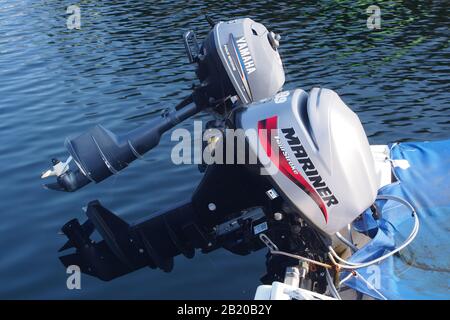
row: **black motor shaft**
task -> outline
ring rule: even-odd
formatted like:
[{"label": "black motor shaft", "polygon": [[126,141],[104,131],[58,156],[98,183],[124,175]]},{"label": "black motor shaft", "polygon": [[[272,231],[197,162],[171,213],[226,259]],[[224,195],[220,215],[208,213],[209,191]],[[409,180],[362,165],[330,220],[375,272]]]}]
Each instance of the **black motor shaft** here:
[{"label": "black motor shaft", "polygon": [[[104,207],[97,201],[93,201],[88,205],[86,213],[89,219],[82,225],[75,219],[71,220],[62,227],[62,232],[67,236],[68,241],[59,251],[64,251],[68,249],[75,248],[77,252],[59,257],[65,266],[76,265],[80,267],[83,272],[97,277],[106,281],[146,266],[154,268],[159,268],[168,273],[173,269],[173,257],[182,254],[188,258],[193,258],[196,248],[206,247],[208,242],[207,235],[200,226],[195,223],[196,219],[192,205],[189,201],[176,205],[170,209],[154,214],[143,222],[131,225]],[[90,237],[94,230],[98,231],[104,240],[98,242],[92,241]]]}]

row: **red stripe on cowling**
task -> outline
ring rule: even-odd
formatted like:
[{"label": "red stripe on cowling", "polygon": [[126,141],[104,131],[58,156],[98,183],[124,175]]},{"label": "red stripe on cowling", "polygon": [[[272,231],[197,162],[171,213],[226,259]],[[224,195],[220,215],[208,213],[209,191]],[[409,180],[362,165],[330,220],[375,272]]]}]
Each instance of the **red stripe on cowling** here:
[{"label": "red stripe on cowling", "polygon": [[328,215],[326,207],[321,198],[313,187],[305,180],[301,174],[294,172],[283,152],[277,146],[278,152],[278,156],[274,156],[277,155],[272,146],[272,134],[273,130],[277,130],[277,115],[258,122],[258,135],[260,142],[269,158],[277,167],[281,172],[310,196],[319,207],[324,217],[326,222],[328,222]]}]

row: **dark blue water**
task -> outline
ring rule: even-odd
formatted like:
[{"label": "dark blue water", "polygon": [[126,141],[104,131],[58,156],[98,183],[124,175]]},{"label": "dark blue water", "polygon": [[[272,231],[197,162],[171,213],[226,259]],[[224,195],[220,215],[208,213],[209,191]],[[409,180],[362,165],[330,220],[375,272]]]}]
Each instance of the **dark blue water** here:
[{"label": "dark blue water", "polygon": [[[201,177],[195,166],[175,166],[170,161],[170,151],[174,144],[167,135],[156,150],[118,175],[99,185],[92,185],[71,195],[43,190],[39,176],[54,155],[62,158],[66,155],[63,145],[65,136],[75,135],[100,122],[116,132],[129,130],[152,118],[187,94],[194,75],[186,60],[180,34],[187,28],[194,28],[201,34],[208,27],[201,14],[206,11],[223,20],[247,15],[282,34],[281,53],[287,72],[286,88],[322,86],[336,90],[350,107],[359,114],[372,144],[403,140],[434,140],[450,137],[450,83],[449,15],[447,1],[377,2],[382,10],[381,31],[369,31],[366,26],[366,9],[372,1],[287,2],[243,1],[234,3],[213,1],[81,1],[82,30],[67,30],[65,9],[72,1],[1,0],[0,5],[0,215],[0,298],[251,298],[264,270],[264,252],[241,258],[224,251],[196,256],[193,260],[177,257],[174,272],[167,274],[154,270],[144,269],[108,283],[86,276],[82,276],[82,290],[67,291],[65,270],[58,260],[56,251],[65,240],[56,233],[66,221],[74,217],[85,220],[81,207],[96,198],[127,220],[132,221],[189,195]],[[131,121],[125,119],[135,114],[152,111],[151,115]],[[191,130],[192,120],[181,125]],[[207,119],[207,114],[196,117]]]}]

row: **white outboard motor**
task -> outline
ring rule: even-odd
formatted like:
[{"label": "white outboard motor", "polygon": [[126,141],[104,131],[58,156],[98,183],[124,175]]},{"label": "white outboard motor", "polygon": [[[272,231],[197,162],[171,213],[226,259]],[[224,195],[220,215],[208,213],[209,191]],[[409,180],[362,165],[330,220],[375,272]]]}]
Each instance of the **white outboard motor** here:
[{"label": "white outboard motor", "polygon": [[[244,18],[215,24],[200,48],[198,58],[190,58],[190,60],[198,62],[199,66],[197,73],[200,80],[204,83],[204,74],[209,77],[207,82],[216,91],[209,90],[209,95],[218,98],[223,98],[224,93],[236,92],[241,101],[246,104],[270,97],[279,92],[285,81],[285,75],[281,59],[278,51],[280,36],[267,30],[265,26],[248,18]],[[207,71],[202,70],[207,64]]]},{"label": "white outboard motor", "polygon": [[277,191],[285,196],[299,214],[321,231],[327,234],[334,234],[352,221],[374,203],[377,193],[377,177],[372,156],[366,135],[359,119],[345,104],[333,90],[315,88],[308,94],[300,89],[278,93],[273,99],[249,105],[238,117],[238,125],[245,130],[258,129],[258,140],[249,140],[250,150],[257,154],[258,160],[267,170]]},{"label": "white outboard motor", "polygon": [[[279,36],[267,30],[263,25],[247,18],[226,22],[212,23],[212,28],[200,45],[193,31],[189,31],[184,34],[184,43],[190,62],[196,64],[196,73],[201,84],[193,86],[193,92],[179,103],[172,112],[164,113],[161,118],[157,118],[143,126],[124,134],[116,134],[99,125],[76,137],[67,139],[65,144],[70,154],[69,160],[63,164],[57,159],[53,159],[53,169],[47,171],[42,177],[57,176],[57,182],[45,185],[51,189],[73,192],[91,182],[98,183],[124,169],[131,163],[159,144],[161,135],[186,119],[204,110],[212,110],[223,115],[236,105],[249,103],[272,96],[281,90],[285,80],[284,69],[278,52]],[[76,165],[69,169],[69,162],[73,159]]]}]

